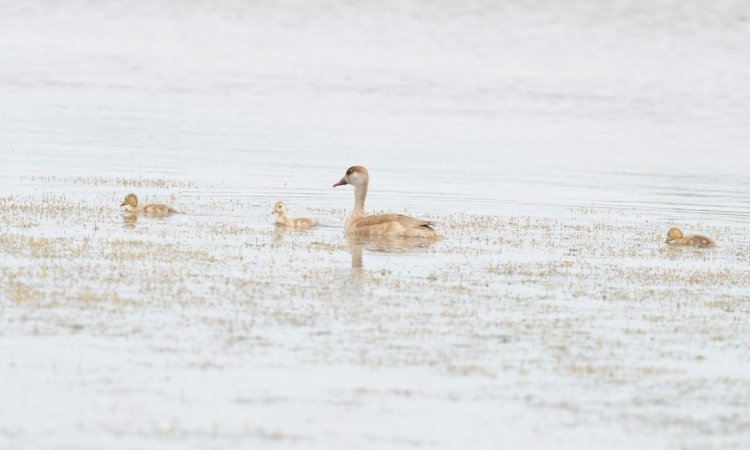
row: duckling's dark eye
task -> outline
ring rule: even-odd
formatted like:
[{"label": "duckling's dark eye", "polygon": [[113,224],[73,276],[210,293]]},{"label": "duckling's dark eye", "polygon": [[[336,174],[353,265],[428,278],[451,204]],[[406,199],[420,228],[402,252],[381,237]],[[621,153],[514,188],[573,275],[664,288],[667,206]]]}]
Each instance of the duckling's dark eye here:
[{"label": "duckling's dark eye", "polygon": [[350,168],[348,171],[347,169],[346,175],[349,175],[353,172]]}]

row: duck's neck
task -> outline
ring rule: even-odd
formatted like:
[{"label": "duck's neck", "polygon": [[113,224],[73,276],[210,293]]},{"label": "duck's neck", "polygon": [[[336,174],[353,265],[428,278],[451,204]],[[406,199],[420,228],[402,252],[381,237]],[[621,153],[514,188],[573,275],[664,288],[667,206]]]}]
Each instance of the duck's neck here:
[{"label": "duck's neck", "polygon": [[355,201],[353,211],[351,216],[357,217],[365,215],[364,209],[365,201],[368,190],[368,182],[363,184],[355,187]]},{"label": "duck's neck", "polygon": [[288,219],[285,213],[278,213],[277,221],[275,221],[279,224],[284,225],[288,225],[289,220]]}]

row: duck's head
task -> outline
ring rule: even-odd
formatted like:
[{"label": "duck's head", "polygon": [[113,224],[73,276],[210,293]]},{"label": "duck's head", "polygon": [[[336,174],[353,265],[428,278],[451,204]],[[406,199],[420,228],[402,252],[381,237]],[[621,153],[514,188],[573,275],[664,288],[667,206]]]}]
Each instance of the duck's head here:
[{"label": "duck's head", "polygon": [[353,166],[348,168],[344,177],[339,181],[333,184],[334,188],[338,186],[350,184],[356,188],[363,185],[368,183],[369,179],[369,175],[367,169],[362,166]]},{"label": "duck's head", "polygon": [[284,203],[281,201],[277,201],[279,202],[276,202],[273,209],[272,214],[277,214],[280,216],[282,216],[286,214],[285,207]]},{"label": "duck's head", "polygon": [[683,237],[683,233],[679,228],[673,227],[668,230],[668,233],[666,242],[668,243],[675,240],[684,238]]},{"label": "duck's head", "polygon": [[137,207],[138,202],[137,197],[135,194],[132,193],[127,195],[123,201],[120,206],[126,206],[126,205],[130,206],[134,208]]}]

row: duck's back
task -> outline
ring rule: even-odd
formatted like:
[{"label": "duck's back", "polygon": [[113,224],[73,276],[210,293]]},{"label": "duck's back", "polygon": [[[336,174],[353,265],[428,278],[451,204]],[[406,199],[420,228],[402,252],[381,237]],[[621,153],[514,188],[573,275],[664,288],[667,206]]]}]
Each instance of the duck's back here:
[{"label": "duck's back", "polygon": [[712,247],[716,246],[715,241],[708,237],[700,235],[690,235],[680,240],[683,245],[689,245],[697,247],[707,248],[708,247]]},{"label": "duck's back", "polygon": [[441,235],[433,228],[429,222],[400,214],[385,214],[381,215],[373,215],[356,218],[351,218],[347,223],[347,231],[364,235],[381,236],[429,237],[440,237]]},{"label": "duck's back", "polygon": [[294,227],[312,227],[317,225],[320,223],[317,220],[308,218],[292,218],[294,219],[289,219],[289,224]]},{"label": "duck's back", "polygon": [[142,207],[142,211],[147,214],[156,215],[166,215],[178,212],[173,208],[164,204],[150,204]]}]

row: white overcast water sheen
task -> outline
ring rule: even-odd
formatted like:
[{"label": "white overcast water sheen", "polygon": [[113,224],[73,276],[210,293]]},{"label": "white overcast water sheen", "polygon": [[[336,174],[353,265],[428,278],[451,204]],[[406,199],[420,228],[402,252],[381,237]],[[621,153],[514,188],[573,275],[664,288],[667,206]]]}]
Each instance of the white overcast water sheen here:
[{"label": "white overcast water sheen", "polygon": [[[652,266],[746,270],[750,218],[750,4],[746,1],[654,0],[488,1],[42,1],[0,1],[0,187],[4,195],[39,197],[60,192],[77,204],[112,205],[113,223],[100,229],[127,240],[135,231],[122,228],[117,204],[130,188],[65,184],[59,180],[86,177],[175,180],[195,188],[138,192],[160,202],[173,194],[186,214],[166,223],[138,221],[139,238],[157,240],[197,223],[219,222],[271,228],[270,205],[282,198],[299,214],[315,215],[330,226],[298,238],[304,243],[341,242],[343,217],[352,205],[351,188],[330,188],[351,164],[366,165],[372,178],[367,208],[432,217],[519,216],[578,223],[581,208],[593,208],[609,224],[635,225],[651,219],[663,227],[633,239],[654,240],[665,233],[669,222],[690,228],[720,227],[738,248],[678,262],[655,261]],[[647,388],[663,401],[641,406],[631,378],[620,390],[606,391],[600,378],[568,378],[534,364],[563,343],[513,336],[499,352],[462,353],[463,332],[499,336],[469,323],[452,335],[452,323],[433,334],[388,341],[377,328],[329,317],[315,325],[277,326],[259,317],[246,342],[275,342],[269,350],[238,351],[224,345],[224,334],[211,327],[229,310],[236,321],[244,312],[236,303],[226,307],[206,290],[206,304],[155,310],[136,307],[110,324],[82,306],[61,310],[71,328],[49,326],[43,313],[0,295],[0,448],[564,448],[750,448],[750,409],[727,399],[721,389],[681,402],[699,380],[732,380],[733,398],[750,401],[750,357],[747,344],[675,343],[663,329],[658,336],[640,336],[646,349],[654,339],[683,353],[695,344],[706,362],[667,363],[681,387],[658,381]],[[423,277],[449,270],[470,278],[478,269],[467,256],[456,260],[440,246],[432,253],[365,252],[365,268]],[[303,282],[307,265],[349,268],[349,253],[308,255],[302,265],[291,246],[283,248],[290,272],[274,267],[271,254],[256,257],[273,267],[273,277]],[[562,302],[561,319],[603,314],[611,306],[593,298],[571,300],[559,291],[538,284],[523,291],[525,296]],[[391,302],[417,301],[392,286],[355,284],[371,296],[355,303],[375,317],[387,315]],[[427,357],[403,349],[416,343],[475,361],[479,374],[461,375]],[[659,306],[645,306],[644,316],[607,316],[589,332],[592,340],[647,323],[646,314],[660,315]],[[561,256],[530,253],[488,255],[464,236],[482,264],[554,259]],[[89,229],[66,228],[51,220],[28,232],[33,236],[80,236]],[[747,324],[748,292],[729,287],[724,294],[735,303],[734,323]],[[627,354],[626,367],[656,358],[646,350]],[[398,304],[405,321],[428,321],[421,311]],[[4,255],[4,269],[13,274],[29,262]],[[510,311],[520,322],[551,311]],[[608,349],[579,347],[605,361]],[[350,293],[346,280],[337,280],[342,302]],[[227,205],[236,201],[253,209],[232,211]],[[218,212],[207,206],[207,198],[225,205]],[[650,265],[636,257],[621,265]],[[459,293],[462,307],[473,299]],[[432,299],[418,298],[429,309]]]}]

